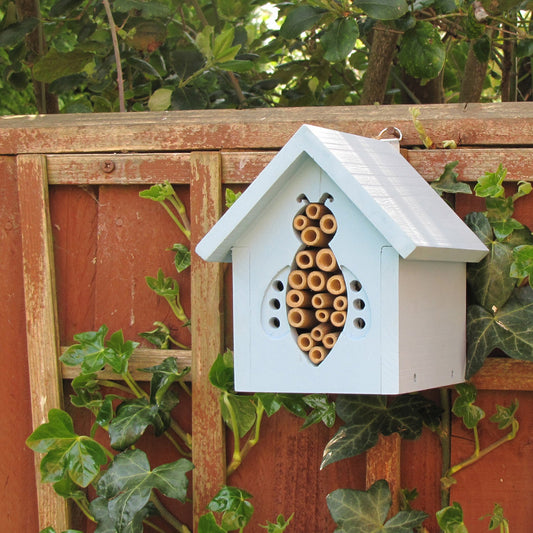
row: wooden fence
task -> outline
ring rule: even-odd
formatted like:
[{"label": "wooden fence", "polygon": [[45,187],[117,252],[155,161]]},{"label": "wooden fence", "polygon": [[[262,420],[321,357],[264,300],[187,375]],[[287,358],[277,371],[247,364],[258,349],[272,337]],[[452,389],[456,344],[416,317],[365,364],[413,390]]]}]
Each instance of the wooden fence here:
[{"label": "wooden fence", "polygon": [[[185,201],[191,220],[193,247],[221,215],[225,186],[239,191],[252,181],[303,122],[372,137],[390,125],[401,129],[403,154],[428,181],[439,176],[447,162],[458,160],[459,179],[471,181],[502,163],[508,170],[508,181],[533,179],[533,106],[526,104],[420,106],[422,123],[435,143],[454,139],[458,150],[423,149],[406,106],[201,111],[158,113],[10,117],[0,118],[0,212],[2,239],[0,328],[4,377],[1,401],[3,428],[0,438],[2,499],[0,517],[4,530],[30,532],[53,523],[59,532],[70,523],[83,530],[92,530],[35,476],[33,455],[23,444],[32,427],[45,421],[50,408],[62,406],[73,372],[57,361],[62,346],[72,343],[73,334],[107,325],[112,332],[122,328],[126,337],[137,340],[138,332],[150,330],[155,320],[167,321],[190,350],[172,351],[182,365],[192,365],[193,398],[177,408],[181,423],[193,433],[193,504],[176,509],[192,525],[220,486],[226,482],[252,492],[255,510],[251,531],[263,531],[256,525],[295,512],[289,531],[305,533],[334,531],[324,499],[335,488],[362,488],[383,477],[391,482],[396,500],[400,488],[418,488],[419,496],[413,506],[433,515],[440,507],[441,452],[438,438],[427,429],[418,442],[387,438],[365,455],[319,469],[323,448],[335,431],[319,425],[300,432],[301,421],[284,412],[264,421],[261,440],[236,473],[226,480],[226,433],[221,421],[217,392],[208,383],[207,371],[219,351],[232,344],[230,279],[228,266],[206,263],[194,255],[190,271],[179,275],[183,303],[191,319],[191,334],[174,322],[166,306],[147,288],[143,277],[155,275],[159,266],[172,275],[172,259],[166,248],[184,240],[157,204],[138,198],[139,191],[154,183],[170,180]],[[527,532],[533,508],[533,490],[529,479],[533,466],[531,430],[533,426],[533,364],[492,358],[474,380],[480,390],[479,403],[488,413],[518,397],[521,428],[517,439],[458,475],[450,496],[462,504],[470,533],[487,531],[487,521],[477,519],[490,513],[495,502],[502,504],[514,531]],[[474,446],[458,421],[454,423],[451,436],[452,462],[469,456]],[[132,362],[134,369],[151,366],[169,355],[145,347],[137,349]],[[533,228],[533,197],[519,201],[516,217]],[[156,463],[171,460],[173,451],[146,438]],[[483,207],[475,198],[461,197],[455,206],[461,215]],[[481,443],[495,441],[497,430],[488,423],[481,428]],[[83,413],[74,412],[76,426],[81,429],[89,424]],[[426,522],[429,532],[439,530],[433,517]]]}]

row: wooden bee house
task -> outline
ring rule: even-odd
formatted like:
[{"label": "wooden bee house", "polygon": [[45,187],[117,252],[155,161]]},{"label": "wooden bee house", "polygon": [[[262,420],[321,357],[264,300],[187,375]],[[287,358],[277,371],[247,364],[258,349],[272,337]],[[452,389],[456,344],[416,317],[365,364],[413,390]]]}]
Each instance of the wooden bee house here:
[{"label": "wooden bee house", "polygon": [[484,245],[390,143],[306,125],[302,126],[238,200],[199,243],[195,251],[206,261],[233,262],[235,388],[240,391],[272,392],[393,394],[451,385],[464,380],[466,341],[465,325],[466,297],[466,262],[477,262],[488,252]]}]

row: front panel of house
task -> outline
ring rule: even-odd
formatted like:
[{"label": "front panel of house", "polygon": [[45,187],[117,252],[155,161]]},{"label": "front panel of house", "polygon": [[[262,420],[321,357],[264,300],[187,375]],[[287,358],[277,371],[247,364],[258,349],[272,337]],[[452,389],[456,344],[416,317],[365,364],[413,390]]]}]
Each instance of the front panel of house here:
[{"label": "front panel of house", "polygon": [[[380,317],[381,313],[381,249],[388,244],[354,205],[310,157],[304,154],[288,170],[291,174],[272,200],[262,209],[232,252],[234,304],[235,373],[236,389],[242,391],[379,393],[381,389]],[[321,218],[307,232],[305,226],[314,215]],[[321,231],[322,227],[329,236],[320,241]]]}]

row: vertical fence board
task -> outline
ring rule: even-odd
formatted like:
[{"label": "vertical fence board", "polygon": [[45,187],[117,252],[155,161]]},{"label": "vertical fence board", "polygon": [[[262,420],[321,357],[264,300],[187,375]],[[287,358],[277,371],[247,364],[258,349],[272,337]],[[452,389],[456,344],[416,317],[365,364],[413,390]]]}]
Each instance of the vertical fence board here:
[{"label": "vertical fence board", "polygon": [[[45,157],[41,155],[25,155],[17,157],[18,190],[22,236],[22,243],[28,360],[30,375],[32,418],[34,428],[46,421],[48,412],[52,408],[60,408],[62,403],[61,376],[58,364],[59,346],[55,292],[53,253],[48,202],[48,188]],[[66,502],[55,493],[50,484],[41,484],[38,466],[41,457],[36,454],[36,473],[40,528],[53,524],[60,531],[68,528],[68,515]]]},{"label": "vertical fence board", "polygon": [[[209,382],[208,376],[209,370],[218,353],[223,349],[223,319],[221,312],[223,301],[223,278],[221,265],[217,263],[207,263],[193,253],[191,267],[192,329],[192,338],[193,360],[192,364],[193,384],[192,412],[193,460],[195,467],[193,474],[193,518],[196,531],[199,517],[206,512],[206,505],[225,482],[225,438],[219,403],[219,393]],[[221,216],[221,161],[219,152],[191,153],[191,180],[190,185],[191,207],[191,251]]]}]

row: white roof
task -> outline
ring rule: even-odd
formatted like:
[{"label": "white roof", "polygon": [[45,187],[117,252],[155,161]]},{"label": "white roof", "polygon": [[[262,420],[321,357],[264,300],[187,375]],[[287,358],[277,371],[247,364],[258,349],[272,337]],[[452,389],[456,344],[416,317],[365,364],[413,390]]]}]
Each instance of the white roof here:
[{"label": "white roof", "polygon": [[469,262],[479,262],[489,250],[413,167],[387,142],[308,125],[303,125],[273,159],[230,209],[222,217],[196,247],[196,254],[208,261],[231,262],[231,247],[238,244],[240,235],[247,229],[263,206],[275,197],[291,174],[289,167],[304,153],[316,162],[404,259]]}]

